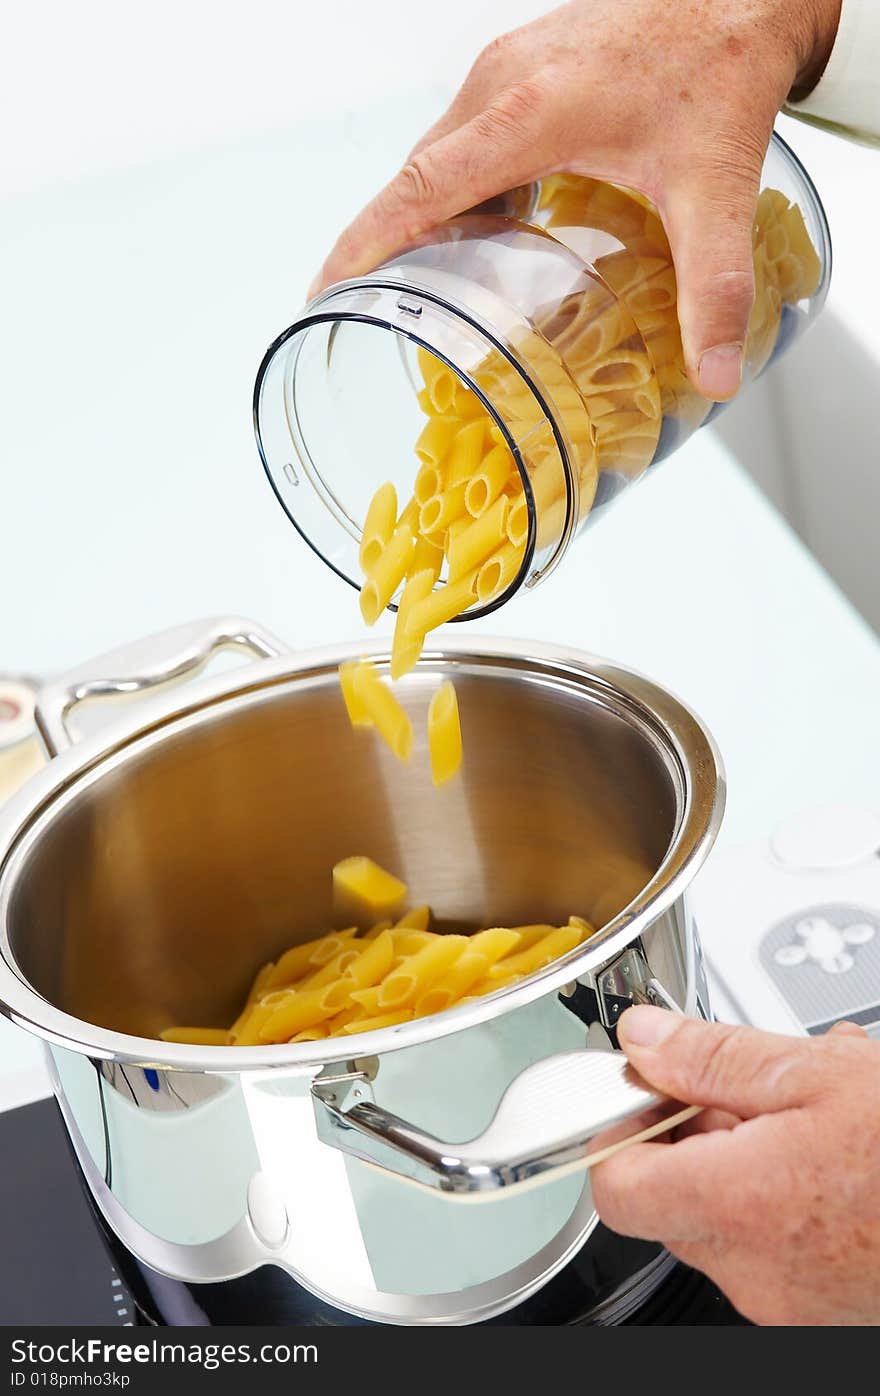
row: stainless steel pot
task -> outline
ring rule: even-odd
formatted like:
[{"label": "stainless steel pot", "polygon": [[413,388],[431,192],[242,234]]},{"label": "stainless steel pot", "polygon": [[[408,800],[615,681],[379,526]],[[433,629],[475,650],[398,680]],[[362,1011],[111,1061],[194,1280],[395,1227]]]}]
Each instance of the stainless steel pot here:
[{"label": "stainless steel pot", "polygon": [[[398,689],[419,731],[437,682],[452,676],[459,695],[467,757],[460,779],[434,792],[424,751],[402,768],[372,736],[349,728],[335,672],[353,648],[294,655],[254,623],[229,618],[182,628],[97,660],[41,693],[36,720],[52,761],[0,813],[0,1009],[46,1040],[58,1098],[82,1169],[103,1218],[142,1265],[197,1286],[273,1268],[344,1316],[398,1323],[467,1323],[515,1311],[580,1257],[581,1312],[605,1320],[636,1305],[662,1278],[667,1261],[656,1247],[626,1246],[597,1227],[584,1164],[597,1131],[659,1103],[613,1051],[616,1017],[635,999],[708,1014],[697,937],[687,915],[685,890],[712,845],[722,814],[723,778],[712,738],[686,707],[646,678],[575,652],[479,639],[430,650]],[[394,869],[443,921],[480,925],[562,920],[575,911],[603,926],[587,944],[522,983],[441,1015],[349,1039],[267,1048],[194,1048],[155,1040],[170,1022],[230,1022],[258,964],[332,923],[329,868],[355,851]],[[245,649],[259,662],[192,683],[182,695],[149,694],[131,711],[76,744],[70,732],[74,709],[104,695],[136,695],[194,675],[219,649]]]}]

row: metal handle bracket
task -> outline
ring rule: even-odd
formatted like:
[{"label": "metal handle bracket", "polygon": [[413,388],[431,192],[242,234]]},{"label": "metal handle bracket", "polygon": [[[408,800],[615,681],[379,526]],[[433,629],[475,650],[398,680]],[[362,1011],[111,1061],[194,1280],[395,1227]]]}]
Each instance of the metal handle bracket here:
[{"label": "metal handle bracket", "polygon": [[[487,1199],[584,1169],[628,1144],[667,1131],[698,1112],[698,1107],[683,1106],[658,1095],[643,1082],[620,1053],[587,1049],[550,1056],[521,1072],[507,1089],[490,1124],[478,1137],[459,1143],[443,1141],[377,1105],[366,1073],[326,1069],[313,1083],[312,1093],[318,1134],[322,1141],[395,1175],[460,1200]],[[617,1128],[629,1122],[636,1127],[620,1134]]]},{"label": "metal handle bracket", "polygon": [[250,620],[235,616],[225,616],[188,623],[125,646],[87,662],[45,686],[39,694],[35,708],[35,724],[48,756],[53,757],[75,742],[67,720],[78,705],[88,700],[111,696],[131,696],[147,691],[155,691],[194,676],[201,671],[215,654],[224,649],[237,649],[259,658],[275,658],[287,652],[287,648],[269,632]]}]

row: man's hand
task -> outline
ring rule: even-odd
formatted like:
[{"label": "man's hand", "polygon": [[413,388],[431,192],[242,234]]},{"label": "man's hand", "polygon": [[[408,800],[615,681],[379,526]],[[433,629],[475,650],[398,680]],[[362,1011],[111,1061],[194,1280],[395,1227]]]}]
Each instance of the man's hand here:
[{"label": "man's hand", "polygon": [[812,86],[826,64],[838,27],[840,0],[575,0],[546,16],[493,42],[479,57],[451,107],[415,148],[404,167],[342,234],[311,289],[369,270],[432,226],[510,188],[558,170],[590,175],[641,191],[659,207],[671,244],[679,286],[678,304],[687,366],[696,386],[710,398],[728,399],[740,384],[746,327],[753,298],[752,225],[761,169],[776,114],[792,89]]},{"label": "man's hand", "polygon": [[709,1107],[668,1141],[636,1144],[594,1168],[591,1176],[595,1203],[603,1221],[617,1232],[661,1241],[673,1254],[712,1277],[743,1315],[761,1324],[880,1324],[880,1045],[852,1024],[840,1024],[825,1037],[806,1040],[687,1019],[661,1009],[638,1006],[625,1012],[619,1024],[620,1045],[646,1081],[673,1098]]}]

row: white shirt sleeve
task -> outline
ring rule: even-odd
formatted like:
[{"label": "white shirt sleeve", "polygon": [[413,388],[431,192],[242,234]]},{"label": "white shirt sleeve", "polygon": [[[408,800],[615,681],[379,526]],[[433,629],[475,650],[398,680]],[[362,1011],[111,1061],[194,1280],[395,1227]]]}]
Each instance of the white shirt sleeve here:
[{"label": "white shirt sleeve", "polygon": [[840,129],[842,133],[880,142],[880,0],[843,0],[837,36],[826,68],[818,84],[804,100],[787,103],[785,110],[789,115]]}]

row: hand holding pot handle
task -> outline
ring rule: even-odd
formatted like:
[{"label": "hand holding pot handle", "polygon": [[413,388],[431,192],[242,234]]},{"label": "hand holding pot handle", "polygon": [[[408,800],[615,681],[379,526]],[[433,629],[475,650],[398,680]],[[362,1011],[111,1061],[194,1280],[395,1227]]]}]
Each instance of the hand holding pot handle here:
[{"label": "hand holding pot handle", "polygon": [[802,1039],[716,1023],[706,1023],[639,1006],[621,1016],[619,1041],[633,1065],[655,1088],[704,1105],[704,1113],[671,1142],[638,1144],[597,1167],[592,1174],[593,1197],[602,1220],[616,1232],[661,1241],[670,1251],[714,1280],[745,1316],[761,1324],[877,1324],[880,1313],[880,1148],[880,1045],[854,1024],[841,1024],[822,1037]]}]

